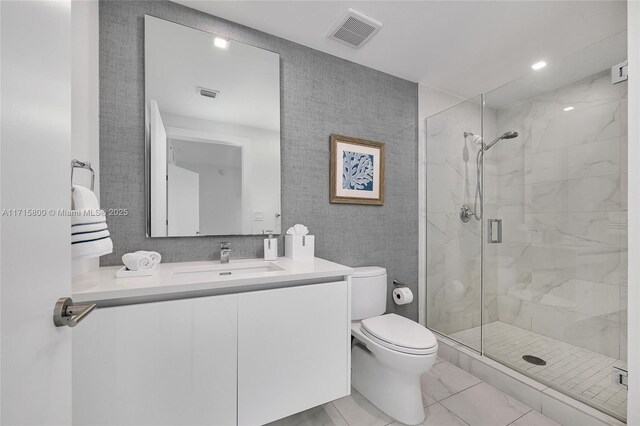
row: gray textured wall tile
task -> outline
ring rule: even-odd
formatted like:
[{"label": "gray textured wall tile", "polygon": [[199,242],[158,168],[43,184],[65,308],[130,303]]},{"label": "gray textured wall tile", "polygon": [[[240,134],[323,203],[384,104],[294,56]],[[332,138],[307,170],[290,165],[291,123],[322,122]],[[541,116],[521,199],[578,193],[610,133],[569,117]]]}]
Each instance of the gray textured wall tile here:
[{"label": "gray textured wall tile", "polygon": [[[166,1],[100,1],[100,146],[101,199],[104,208],[129,208],[130,214],[126,217],[109,216],[108,221],[114,244],[114,253],[100,259],[103,266],[119,264],[123,253],[143,249],[161,252],[165,261],[210,260],[219,258],[219,241],[230,240],[234,257],[262,257],[262,236],[179,238],[146,238],[144,192],[144,97],[143,16],[148,14],[277,52],[281,59],[281,91],[282,228],[286,229],[297,222],[305,223],[316,237],[316,256],[351,266],[379,265],[387,268],[389,276],[388,310],[417,320],[418,301],[403,307],[394,306],[390,296],[393,278],[407,282],[417,296],[418,205],[417,199],[417,84],[227,21]],[[329,204],[329,137],[332,132],[386,143],[386,182],[384,207]],[[285,244],[280,237],[280,254]]]}]

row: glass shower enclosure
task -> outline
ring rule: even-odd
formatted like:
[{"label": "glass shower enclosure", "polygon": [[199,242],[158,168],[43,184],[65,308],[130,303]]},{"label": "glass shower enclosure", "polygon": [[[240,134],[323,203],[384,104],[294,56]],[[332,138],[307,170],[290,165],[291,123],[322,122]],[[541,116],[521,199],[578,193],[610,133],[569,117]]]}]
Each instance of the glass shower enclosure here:
[{"label": "glass shower enclosure", "polygon": [[427,271],[426,326],[548,386],[624,421],[626,415],[626,389],[612,380],[617,371],[626,369],[627,165],[626,82],[612,83],[611,67],[626,60],[626,32],[610,38],[497,89],[464,102],[427,119]]}]

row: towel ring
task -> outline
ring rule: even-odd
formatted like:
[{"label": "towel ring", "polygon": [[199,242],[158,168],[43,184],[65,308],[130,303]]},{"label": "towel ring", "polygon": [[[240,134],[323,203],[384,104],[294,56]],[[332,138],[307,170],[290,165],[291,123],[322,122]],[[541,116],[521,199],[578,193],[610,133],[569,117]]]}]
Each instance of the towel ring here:
[{"label": "towel ring", "polygon": [[91,173],[91,184],[90,188],[92,192],[94,189],[95,177],[95,173],[91,166],[91,162],[83,162],[76,159],[71,160],[71,189],[73,192],[73,187],[74,169],[79,168],[89,170]]}]

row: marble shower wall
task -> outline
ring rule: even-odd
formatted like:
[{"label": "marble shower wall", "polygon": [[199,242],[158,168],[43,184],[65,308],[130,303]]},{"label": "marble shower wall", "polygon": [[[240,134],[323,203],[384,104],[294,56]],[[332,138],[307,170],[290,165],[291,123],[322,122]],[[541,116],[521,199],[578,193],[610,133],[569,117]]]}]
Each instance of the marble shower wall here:
[{"label": "marble shower wall", "polygon": [[[427,279],[426,310],[428,327],[444,334],[449,334],[481,325],[481,234],[480,223],[474,219],[465,224],[459,219],[459,211],[463,203],[473,207],[476,180],[476,155],[479,147],[464,139],[463,132],[482,133],[482,118],[481,101],[479,96],[426,119],[427,205]],[[495,111],[485,110],[485,131],[495,132]],[[497,318],[496,295],[494,290],[493,297],[494,314],[485,314],[494,320]],[[465,344],[476,347],[471,340]]]},{"label": "marble shower wall", "polygon": [[[502,142],[485,155],[485,217],[503,219],[503,244],[485,244],[485,305],[487,313],[495,312],[497,320],[623,360],[626,355],[627,176],[626,83],[611,85],[608,70],[569,85],[493,111],[489,117],[497,122],[496,134],[515,129],[521,135],[516,139]],[[447,228],[449,241],[460,236]],[[449,203],[458,194],[447,193]],[[491,106],[492,92],[484,98]],[[573,106],[575,110],[564,112],[566,106]],[[487,140],[494,134],[484,131]],[[447,182],[441,192],[455,182]]]}]

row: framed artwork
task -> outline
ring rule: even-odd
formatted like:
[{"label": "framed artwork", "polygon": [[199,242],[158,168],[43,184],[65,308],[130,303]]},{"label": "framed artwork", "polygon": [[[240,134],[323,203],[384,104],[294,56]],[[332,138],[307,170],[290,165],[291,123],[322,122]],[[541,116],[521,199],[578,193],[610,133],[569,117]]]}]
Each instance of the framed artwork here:
[{"label": "framed artwork", "polygon": [[356,138],[332,134],[330,140],[330,203],[377,205],[384,205],[384,182],[385,144]]}]

